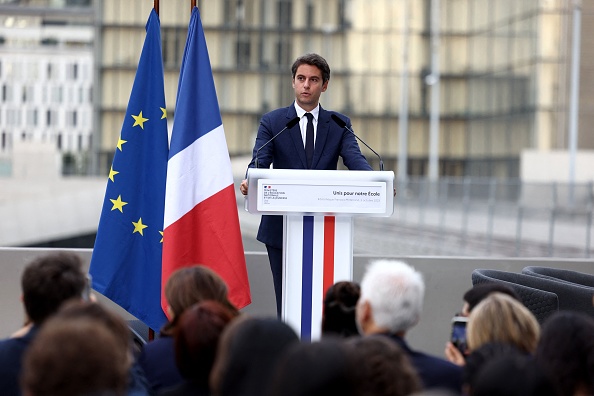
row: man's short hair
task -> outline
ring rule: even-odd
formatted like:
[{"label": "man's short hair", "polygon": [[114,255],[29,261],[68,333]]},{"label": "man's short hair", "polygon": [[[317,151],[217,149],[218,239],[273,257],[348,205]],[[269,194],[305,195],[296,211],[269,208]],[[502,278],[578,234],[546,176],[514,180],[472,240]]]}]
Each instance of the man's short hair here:
[{"label": "man's short hair", "polygon": [[297,58],[293,64],[291,69],[292,73],[292,78],[295,78],[298,67],[305,64],[317,67],[321,71],[323,83],[326,83],[330,78],[330,68],[328,64],[324,58],[319,55],[314,53],[310,53],[301,56]]},{"label": "man's short hair", "polygon": [[379,260],[371,263],[362,279],[360,302],[368,302],[371,306],[374,323],[379,327],[385,328],[394,333],[406,331],[413,327],[418,322],[422,309],[425,287],[422,274],[404,262],[395,260]]},{"label": "man's short hair", "polygon": [[25,309],[30,320],[35,324],[39,324],[56,312],[64,301],[73,298],[80,298],[86,285],[87,279],[82,270],[82,262],[79,256],[72,253],[63,252],[39,257],[25,267],[21,280],[21,284]]}]

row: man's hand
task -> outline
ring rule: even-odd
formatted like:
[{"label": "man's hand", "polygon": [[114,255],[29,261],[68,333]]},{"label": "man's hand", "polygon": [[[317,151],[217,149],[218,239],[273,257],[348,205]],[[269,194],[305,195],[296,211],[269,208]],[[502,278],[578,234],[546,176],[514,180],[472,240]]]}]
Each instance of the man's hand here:
[{"label": "man's hand", "polygon": [[246,179],[245,179],[241,182],[240,189],[241,192],[244,196],[248,194],[248,184]]}]

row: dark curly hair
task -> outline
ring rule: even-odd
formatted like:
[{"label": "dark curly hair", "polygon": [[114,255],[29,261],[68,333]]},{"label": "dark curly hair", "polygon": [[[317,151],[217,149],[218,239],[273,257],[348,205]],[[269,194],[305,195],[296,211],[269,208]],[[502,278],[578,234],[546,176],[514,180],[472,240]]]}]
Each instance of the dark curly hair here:
[{"label": "dark curly hair", "polygon": [[356,324],[356,305],[360,296],[360,287],[357,283],[346,281],[342,281],[336,283],[328,288],[323,302],[322,335],[330,335],[347,337],[359,334]]},{"label": "dark curly hair", "polygon": [[537,362],[549,376],[554,383],[559,395],[573,395],[578,388],[588,394],[594,394],[594,318],[578,312],[562,311],[551,315],[543,325],[540,341],[535,352],[535,358]]}]

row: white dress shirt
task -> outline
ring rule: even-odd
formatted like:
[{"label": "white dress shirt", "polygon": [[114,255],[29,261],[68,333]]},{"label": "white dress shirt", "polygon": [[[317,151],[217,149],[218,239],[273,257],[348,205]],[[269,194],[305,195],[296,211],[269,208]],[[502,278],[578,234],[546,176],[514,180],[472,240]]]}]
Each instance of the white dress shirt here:
[{"label": "white dress shirt", "polygon": [[[306,135],[306,131],[307,127],[308,119],[305,115],[306,111],[299,106],[295,101],[294,104],[297,114],[300,118],[299,123],[303,144],[305,148]],[[317,135],[317,128],[319,112],[319,103],[313,110],[309,112],[313,115],[314,137],[314,148]]]}]

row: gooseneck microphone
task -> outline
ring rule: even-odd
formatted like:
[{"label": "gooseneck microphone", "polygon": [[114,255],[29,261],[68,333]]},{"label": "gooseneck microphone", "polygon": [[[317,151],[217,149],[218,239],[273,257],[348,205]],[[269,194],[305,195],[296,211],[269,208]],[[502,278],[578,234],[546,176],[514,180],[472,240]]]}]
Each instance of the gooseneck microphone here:
[{"label": "gooseneck microphone", "polygon": [[337,123],[340,127],[345,129],[352,133],[356,138],[378,157],[379,161],[380,171],[384,171],[383,161],[380,155],[367,144],[360,138],[359,138],[351,128],[347,126],[346,122],[339,117],[335,114],[332,114],[331,117],[333,121]]},{"label": "gooseneck microphone", "polygon": [[289,121],[282,130],[281,130],[277,133],[271,138],[267,141],[259,148],[256,150],[255,159],[255,167],[259,169],[258,161],[258,157],[260,150],[266,146],[282,133],[288,129],[292,129],[295,125],[299,123],[300,117],[298,116]]}]

